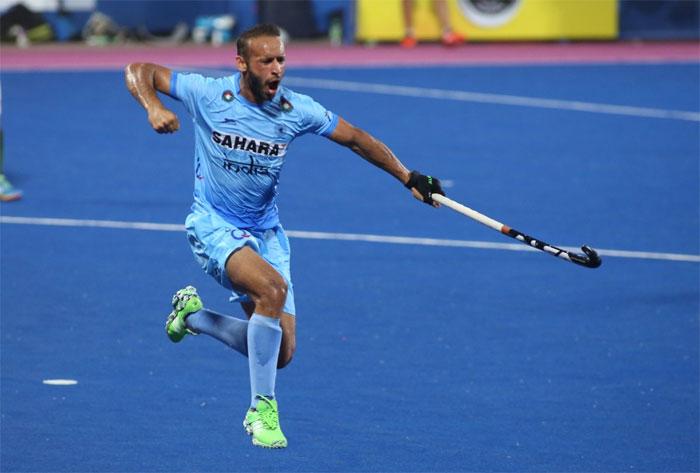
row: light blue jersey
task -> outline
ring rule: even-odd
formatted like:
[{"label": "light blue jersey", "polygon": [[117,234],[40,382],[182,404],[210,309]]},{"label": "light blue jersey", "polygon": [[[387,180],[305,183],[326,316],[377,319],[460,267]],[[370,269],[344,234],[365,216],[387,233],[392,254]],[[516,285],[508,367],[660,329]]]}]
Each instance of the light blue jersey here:
[{"label": "light blue jersey", "polygon": [[296,137],[308,133],[329,136],[338,124],[338,117],[308,96],[296,93],[281,85],[273,99],[260,105],[250,102],[240,94],[240,74],[219,78],[208,78],[198,74],[172,72],[171,95],[182,102],[192,116],[195,127],[195,177],[194,194],[195,202],[209,206],[228,222],[240,229],[263,230],[272,228],[280,223],[276,203],[279,178],[290,144]]}]

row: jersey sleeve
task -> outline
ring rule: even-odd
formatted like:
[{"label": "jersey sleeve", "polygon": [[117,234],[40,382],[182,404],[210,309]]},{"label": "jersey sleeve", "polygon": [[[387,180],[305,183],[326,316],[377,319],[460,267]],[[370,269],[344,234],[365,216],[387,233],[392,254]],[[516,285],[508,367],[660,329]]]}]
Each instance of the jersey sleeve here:
[{"label": "jersey sleeve", "polygon": [[337,115],[330,111],[314,100],[309,97],[305,97],[303,112],[303,133],[313,133],[319,135],[328,137],[333,132],[337,125],[339,119]]},{"label": "jersey sleeve", "polygon": [[183,103],[190,114],[195,115],[197,101],[206,93],[208,82],[207,78],[198,74],[177,72],[173,71],[171,75],[170,90],[170,95]]}]

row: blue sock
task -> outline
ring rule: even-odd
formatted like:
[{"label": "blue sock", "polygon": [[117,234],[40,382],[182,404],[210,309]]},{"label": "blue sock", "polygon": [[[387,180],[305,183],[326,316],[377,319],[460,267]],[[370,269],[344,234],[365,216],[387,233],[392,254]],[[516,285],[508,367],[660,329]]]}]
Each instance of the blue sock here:
[{"label": "blue sock", "polygon": [[282,332],[279,319],[265,316],[254,313],[249,321],[247,335],[249,351],[249,365],[251,388],[251,408],[257,405],[256,395],[262,395],[273,398],[277,368],[277,362],[279,354],[282,336]]},{"label": "blue sock", "polygon": [[196,332],[206,334],[222,342],[246,356],[248,353],[247,333],[249,324],[248,321],[220,314],[205,308],[199,311],[190,315],[185,319],[187,327]]}]

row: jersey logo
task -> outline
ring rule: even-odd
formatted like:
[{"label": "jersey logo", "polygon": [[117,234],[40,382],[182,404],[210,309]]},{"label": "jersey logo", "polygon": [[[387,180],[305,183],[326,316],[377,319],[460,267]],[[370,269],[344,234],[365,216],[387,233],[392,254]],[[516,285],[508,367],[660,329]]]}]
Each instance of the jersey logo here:
[{"label": "jersey logo", "polygon": [[244,230],[238,229],[233,229],[231,232],[232,237],[236,240],[240,240],[251,237],[251,234]]},{"label": "jersey logo", "polygon": [[280,100],[280,104],[283,111],[286,112],[290,112],[293,108],[293,106],[283,95]]},{"label": "jersey logo", "polygon": [[251,155],[248,163],[243,163],[223,158],[223,168],[228,171],[232,171],[237,174],[241,172],[250,175],[259,175],[270,176],[270,167],[259,164],[256,164],[254,157]]},{"label": "jersey logo", "polygon": [[229,90],[225,90],[222,95],[222,99],[227,102],[230,102],[234,100],[234,94]]},{"label": "jersey logo", "polygon": [[213,130],[211,140],[220,146],[233,150],[237,150],[265,156],[278,157],[283,157],[286,153],[287,144],[283,143],[272,143],[248,137],[224,134]]}]

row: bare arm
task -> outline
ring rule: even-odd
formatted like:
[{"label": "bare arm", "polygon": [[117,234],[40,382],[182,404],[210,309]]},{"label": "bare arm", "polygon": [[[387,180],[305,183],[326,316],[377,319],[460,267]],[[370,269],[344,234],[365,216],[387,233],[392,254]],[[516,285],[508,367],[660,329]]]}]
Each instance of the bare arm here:
[{"label": "bare arm", "polygon": [[[361,129],[353,126],[343,119],[339,117],[339,122],[330,137],[333,141],[349,148],[367,161],[389,173],[405,185],[409,182],[410,174],[408,170],[387,146]],[[421,201],[425,201],[420,192],[415,187],[410,189],[415,198]],[[430,202],[433,206],[437,207],[440,205],[431,201]]]},{"label": "bare arm", "polygon": [[148,119],[153,129],[159,133],[171,133],[179,130],[179,122],[176,115],[165,107],[159,98],[157,92],[170,94],[171,70],[159,65],[148,63],[131,63],[125,67],[125,84],[132,95],[144,108],[148,114]]},{"label": "bare arm", "polygon": [[363,130],[352,125],[343,119],[339,117],[339,122],[330,137],[333,141],[349,148],[367,161],[384,170],[399,180],[403,184],[407,184],[409,177],[409,171],[385,144],[373,137]]}]

